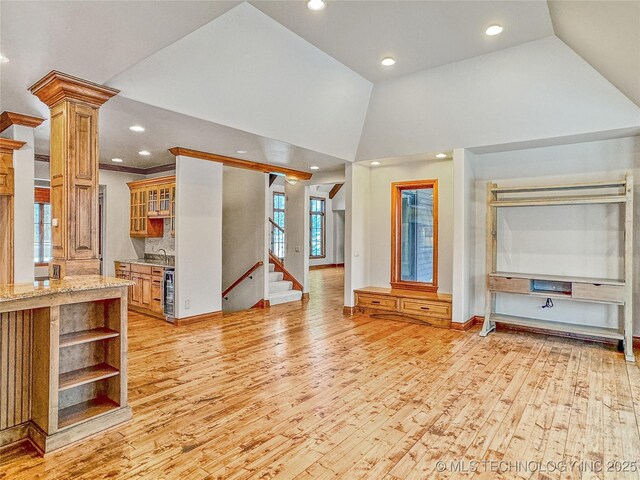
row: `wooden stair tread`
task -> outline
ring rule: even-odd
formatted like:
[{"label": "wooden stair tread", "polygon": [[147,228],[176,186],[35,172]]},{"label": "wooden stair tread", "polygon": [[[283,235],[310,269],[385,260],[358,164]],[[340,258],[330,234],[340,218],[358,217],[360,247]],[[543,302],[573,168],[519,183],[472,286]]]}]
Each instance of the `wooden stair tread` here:
[{"label": "wooden stair tread", "polygon": [[58,411],[58,428],[61,429],[71,426],[105,413],[119,407],[117,403],[106,397],[99,397],[70,406]]},{"label": "wooden stair tread", "polygon": [[119,374],[119,369],[105,363],[100,364],[64,373],[59,375],[59,391],[63,391],[72,388],[89,383],[114,376]]},{"label": "wooden stair tread", "polygon": [[86,343],[118,337],[120,332],[104,327],[94,329],[75,332],[64,334],[60,336],[59,347],[61,348]]}]

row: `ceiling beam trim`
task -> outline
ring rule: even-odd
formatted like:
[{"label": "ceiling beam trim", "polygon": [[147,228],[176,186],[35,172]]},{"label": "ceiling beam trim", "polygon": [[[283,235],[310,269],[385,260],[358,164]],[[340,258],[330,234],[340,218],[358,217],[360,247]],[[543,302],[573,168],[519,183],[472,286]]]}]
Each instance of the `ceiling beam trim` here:
[{"label": "ceiling beam trim", "polygon": [[277,173],[296,178],[300,180],[308,180],[312,177],[311,173],[279,166],[257,162],[249,161],[212,153],[193,150],[182,147],[174,147],[168,150],[175,156],[183,156],[221,163],[226,166],[245,169],[267,173]]},{"label": "ceiling beam trim", "polygon": [[337,183],[339,184],[335,184],[333,188],[330,190],[329,194],[329,198],[332,199],[333,199],[340,189],[342,188],[343,184],[344,183]]}]

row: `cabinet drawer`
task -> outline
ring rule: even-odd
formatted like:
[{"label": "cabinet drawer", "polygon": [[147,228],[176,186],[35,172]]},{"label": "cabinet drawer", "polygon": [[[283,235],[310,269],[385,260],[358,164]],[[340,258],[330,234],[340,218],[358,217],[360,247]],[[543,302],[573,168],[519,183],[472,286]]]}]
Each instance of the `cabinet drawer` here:
[{"label": "cabinet drawer", "polygon": [[131,264],[118,262],[115,262],[115,268],[116,272],[129,273],[131,270]]},{"label": "cabinet drawer", "polygon": [[161,267],[152,267],[152,275],[162,277],[164,272],[164,269]]},{"label": "cabinet drawer", "polygon": [[147,265],[132,264],[131,267],[131,272],[134,273],[138,273],[142,274],[151,275],[152,267]]},{"label": "cabinet drawer", "polygon": [[451,307],[449,303],[432,302],[418,299],[407,299],[403,298],[401,301],[401,312],[409,314],[428,316],[447,319],[451,319]]},{"label": "cabinet drawer", "polygon": [[397,310],[397,300],[395,297],[383,296],[379,296],[358,294],[358,299],[357,297],[359,307],[375,309],[388,310]]},{"label": "cabinet drawer", "polygon": [[587,283],[573,283],[572,288],[572,298],[586,300],[609,302],[623,303],[624,301],[625,287],[620,285],[607,285]]},{"label": "cabinet drawer", "polygon": [[526,294],[530,293],[530,280],[528,279],[505,277],[489,277],[489,286],[490,290],[501,292]]}]

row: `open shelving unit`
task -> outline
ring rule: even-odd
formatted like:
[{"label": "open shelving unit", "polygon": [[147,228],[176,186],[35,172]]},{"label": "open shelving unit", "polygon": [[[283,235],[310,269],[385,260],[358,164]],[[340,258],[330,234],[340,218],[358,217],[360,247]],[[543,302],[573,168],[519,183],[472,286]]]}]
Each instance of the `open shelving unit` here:
[{"label": "open shelving unit", "polygon": [[[618,181],[546,186],[500,187],[493,182],[487,185],[487,218],[486,297],[485,316],[480,335],[485,336],[495,329],[496,322],[523,327],[531,330],[617,340],[628,361],[634,361],[632,332],[633,252],[633,177],[628,173],[623,180]],[[497,245],[498,235],[497,208],[537,207],[590,204],[619,204],[624,210],[624,279],[596,278],[497,271]],[[507,315],[496,312],[496,295],[502,293],[557,298],[588,302],[617,305],[624,311],[618,328],[612,328]]]}]

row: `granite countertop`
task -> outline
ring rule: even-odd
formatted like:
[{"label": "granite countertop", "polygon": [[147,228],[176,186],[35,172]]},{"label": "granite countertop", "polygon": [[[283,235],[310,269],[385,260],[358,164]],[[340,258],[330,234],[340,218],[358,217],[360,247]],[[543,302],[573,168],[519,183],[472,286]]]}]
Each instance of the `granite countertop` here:
[{"label": "granite countertop", "polygon": [[36,281],[32,283],[19,283],[0,286],[0,302],[4,302],[21,299],[63,293],[74,292],[135,285],[133,281],[97,275],[83,275],[79,276],[70,276],[60,280],[52,280]]},{"label": "granite countertop", "polygon": [[117,262],[124,263],[133,263],[142,265],[157,266],[175,268],[171,263],[165,263],[164,261],[160,260],[140,258],[136,259],[132,259],[116,260]]}]

